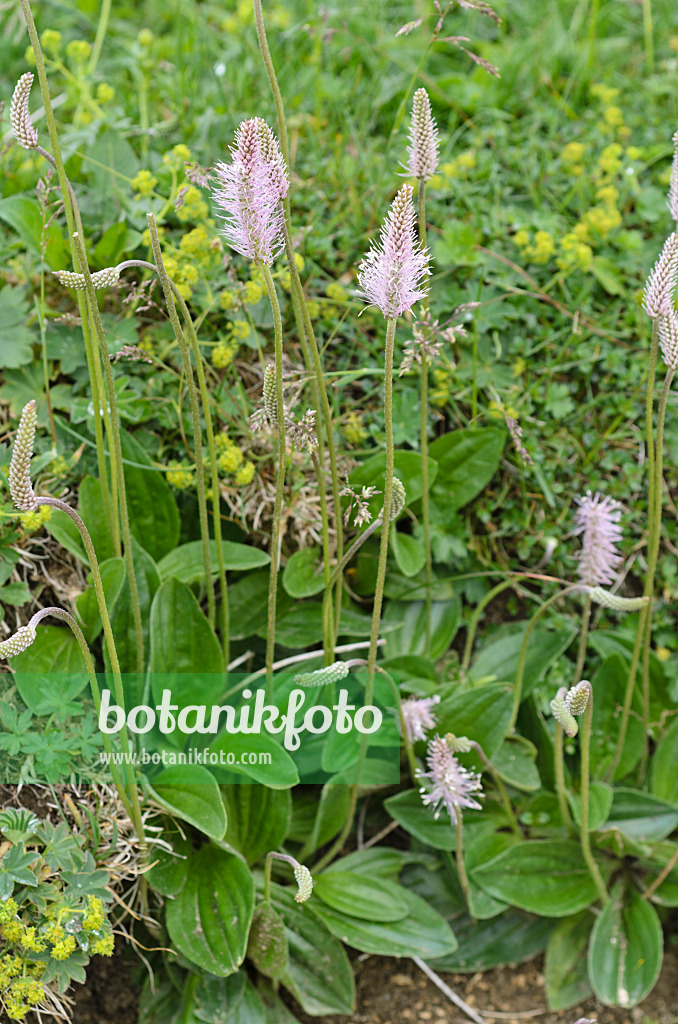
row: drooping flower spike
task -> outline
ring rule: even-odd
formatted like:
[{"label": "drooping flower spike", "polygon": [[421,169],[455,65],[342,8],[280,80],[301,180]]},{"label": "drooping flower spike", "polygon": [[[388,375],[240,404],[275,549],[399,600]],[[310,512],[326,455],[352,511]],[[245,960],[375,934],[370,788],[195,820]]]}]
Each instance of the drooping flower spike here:
[{"label": "drooping flower spike", "polygon": [[422,286],[423,281],[430,273],[430,253],[417,242],[415,229],[416,217],[413,202],[413,190],[411,185],[405,183],[397,194],[381,231],[379,243],[373,244],[361,263],[358,272],[359,295],[369,303],[376,305],[387,319],[395,319],[425,297],[426,293]]},{"label": "drooping flower spike", "polygon": [[440,702],[440,697],[436,695],[432,697],[410,697],[401,702],[401,711],[408,737],[411,743],[426,739],[426,732],[435,727],[437,719],[431,710]]},{"label": "drooping flower spike", "polygon": [[409,173],[421,181],[427,181],[433,176],[438,164],[438,133],[437,126],[432,114],[428,94],[424,88],[420,88],[415,93],[413,99],[412,115],[409,138],[408,154],[409,158],[407,168]]},{"label": "drooping flower spike", "polygon": [[246,258],[270,265],[284,246],[282,201],[287,194],[288,182],[284,162],[274,135],[263,119],[255,118],[241,123],[236,134],[236,146],[231,148],[231,163],[217,162],[214,171],[219,187],[213,193],[214,202],[224,211],[225,225],[223,231],[229,245]]},{"label": "drooping flower spike", "polygon": [[619,522],[621,515],[621,506],[619,502],[599,494],[592,495],[588,492],[584,497],[576,500],[579,507],[575,517],[576,521],[575,535],[583,534],[582,549],[579,555],[578,573],[583,583],[589,586],[609,584],[614,581],[617,567],[622,560],[616,546],[622,540],[622,532]]}]

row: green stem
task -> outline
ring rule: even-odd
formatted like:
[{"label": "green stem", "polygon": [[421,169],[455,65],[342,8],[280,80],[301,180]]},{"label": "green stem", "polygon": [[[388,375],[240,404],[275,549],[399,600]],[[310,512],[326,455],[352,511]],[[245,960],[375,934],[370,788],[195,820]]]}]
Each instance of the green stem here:
[{"label": "green stem", "polygon": [[[119,470],[116,451],[113,441],[113,426],[110,408],[110,404],[107,400],[101,363],[101,355],[99,349],[92,344],[92,335],[97,333],[89,294],[85,298],[87,311],[88,325],[88,335],[90,339],[92,358],[91,368],[93,372],[92,388],[93,396],[96,394],[100,403],[99,408],[94,403],[95,419],[99,418],[99,426],[101,431],[101,417],[102,415],[106,435],[109,439],[109,455],[111,467],[111,504],[113,515],[112,538],[116,557],[120,557],[122,551],[121,544],[119,514]],[[101,416],[96,417],[100,407]]]},{"label": "green stem", "polygon": [[[125,697],[119,663],[96,552],[90,535],[81,517],[66,503],[58,499],[36,496],[36,506],[46,505],[63,511],[75,524],[82,539],[89,562],[98,607],[102,622],[103,631],[112,671],[116,700],[118,705],[125,710]],[[131,764],[127,761],[125,765],[133,812],[133,819],[138,837],[143,842],[144,834],[137,789]],[[120,733],[124,752],[131,750],[125,717]]]},{"label": "green stem", "polygon": [[282,324],[279,304],[270,268],[262,262],[261,269],[266,285],[274,319],[276,387],[276,412],[278,436],[278,458],[274,512],[271,540],[271,563],[268,602],[268,611],[265,661],[267,673],[268,700],[273,699],[273,665],[275,642],[277,584],[280,560],[282,508],[287,456],[284,414],[283,385],[283,357]]},{"label": "green stem", "polygon": [[209,529],[202,448],[202,433],[200,419],[200,405],[190,356],[175,304],[172,288],[164,264],[154,215],[150,211],[147,215],[151,245],[169,316],[176,339],[180,349],[187,384],[192,415],[200,528],[201,533],[208,604],[208,618],[210,625],[214,628],[216,617],[216,604],[211,565]]},{"label": "green stem", "polygon": [[457,872],[462,890],[470,913],[470,888],[464,862],[463,849],[463,822],[461,810],[457,808],[455,829],[456,835],[456,864]]},{"label": "green stem", "polygon": [[522,832],[516,818],[504,783],[491,761],[486,755],[481,745],[475,741],[472,741],[472,746],[478,753],[483,763],[492,776],[493,780],[499,791],[501,800],[511,828],[516,835],[522,838]]},{"label": "green stem", "polygon": [[508,733],[512,732],[515,726],[521,701],[525,666],[529,641],[533,630],[539,619],[556,601],[579,588],[579,584],[573,584],[559,591],[544,602],[531,617],[526,630],[519,657],[514,688],[513,708]]},{"label": "green stem", "polygon": [[[101,699],[99,686],[90,650],[81,629],[73,616],[67,610],[57,607],[47,607],[40,609],[29,622],[34,628],[45,616],[52,616],[67,622],[79,646],[86,668],[97,716],[100,715]],[[110,771],[119,796],[128,815],[132,820],[133,814],[132,809],[123,784],[118,774],[118,765],[113,763],[110,736],[106,733],[102,733],[104,748],[109,757]]]},{"label": "green stem", "polygon": [[145,661],[144,656],[144,642],[138,589],[132,551],[131,536],[124,478],[120,425],[115,387],[110,358],[100,314],[88,264],[82,236],[74,234],[73,239],[82,273],[85,279],[90,308],[93,318],[105,374],[112,428],[110,440],[112,461],[114,453],[116,466],[124,548],[124,556],[130,591],[136,642],[137,673],[143,673]]},{"label": "green stem", "polygon": [[582,615],[582,626],[580,634],[577,658],[573,683],[575,687],[581,679],[585,662],[586,652],[590,621],[592,601],[590,595],[586,594],[584,609]]},{"label": "green stem", "polygon": [[[430,491],[428,459],[428,358],[422,351],[421,360],[420,389],[420,447],[422,459],[422,516],[424,533],[426,590],[425,609],[426,637],[425,655],[430,656],[432,591],[433,576],[430,525]],[[422,247],[426,247],[426,223],[425,202],[426,182],[420,178],[418,188],[418,219],[419,237]],[[424,314],[429,310],[429,290],[427,286],[425,297],[421,303]]]},{"label": "green stem", "polygon": [[[81,219],[73,191],[65,171],[51,99],[45,66],[38,34],[33,18],[29,0],[20,0],[35,59],[52,152],[48,157],[56,170],[63,201],[74,268],[77,273],[80,269],[77,250],[74,244],[73,236],[75,229],[84,238]],[[115,539],[117,526],[117,506],[111,507],[108,497],[102,429],[98,414],[97,395],[93,370],[93,352],[90,333],[87,324],[87,305],[85,295],[81,292],[77,292],[77,299],[93,396],[95,416],[95,436],[100,477],[102,482],[102,492],[109,524],[112,528],[112,535]]]},{"label": "green stem", "polygon": [[652,630],[652,603],[661,537],[663,486],[663,455],[664,429],[667,405],[675,369],[669,368],[666,374],[660,398],[657,419],[657,427],[654,484],[654,506],[651,510],[652,520],[650,534],[651,540],[646,581],[646,589],[650,598],[647,608],[642,663],[643,738],[643,752],[639,770],[640,778],[644,779],[649,753],[650,675],[650,661]]},{"label": "green stem", "polygon": [[100,56],[108,26],[112,4],[112,0],[103,0],[100,13],[95,40],[88,67],[87,72],[90,77],[94,75]]},{"label": "green stem", "polygon": [[656,511],[656,488],[654,428],[653,415],[656,369],[659,349],[658,318],[653,319],[646,402],[646,442],[648,469],[648,569],[645,579],[643,594],[649,598],[647,606],[639,614],[635,641],[630,664],[615,750],[610,766],[606,774],[606,781],[612,780],[620,762],[625,743],[637,672],[643,643],[647,646],[648,619],[651,619],[651,604],[654,592],[654,570],[650,571],[656,542],[658,551],[658,540],[655,536],[655,529],[661,525],[661,495],[660,499],[660,520],[657,524]]},{"label": "green stem", "polygon": [[582,852],[602,904],[605,906],[609,901],[609,895],[598,866],[593,856],[590,843],[589,825],[590,744],[593,707],[593,693],[589,683],[589,698],[584,717],[584,723],[581,738],[581,810],[580,837]]},{"label": "green stem", "polygon": [[561,725],[556,721],[556,728],[554,750],[554,769],[557,795],[559,807],[563,824],[571,835],[576,835],[574,825],[570,811],[566,793],[564,766],[564,731]]},{"label": "green stem", "polygon": [[463,672],[467,672],[469,668],[472,654],[475,636],[480,618],[484,610],[491,601],[502,592],[513,585],[513,579],[508,579],[498,584],[485,595],[478,604],[469,622],[462,661],[461,668]]}]

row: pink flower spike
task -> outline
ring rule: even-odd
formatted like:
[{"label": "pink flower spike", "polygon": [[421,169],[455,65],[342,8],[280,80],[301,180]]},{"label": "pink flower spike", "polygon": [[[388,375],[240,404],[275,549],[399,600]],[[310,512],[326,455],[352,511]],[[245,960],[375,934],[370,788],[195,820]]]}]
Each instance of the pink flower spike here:
[{"label": "pink flower spike", "polygon": [[585,497],[576,499],[579,508],[576,514],[576,522],[575,535],[583,534],[582,549],[578,556],[579,562],[578,573],[583,583],[590,586],[614,583],[617,567],[622,560],[616,546],[622,540],[622,530],[619,524],[622,507],[619,502],[596,493],[593,497],[588,491]]},{"label": "pink flower spike", "polygon": [[228,164],[221,162],[216,164],[214,174],[220,186],[213,193],[214,202],[224,211],[224,234],[229,245],[246,258],[270,265],[284,246],[282,201],[287,194],[288,182],[283,159],[273,133],[261,118],[255,118],[241,123],[236,134],[236,147],[231,149],[232,161]]},{"label": "pink flower spike", "polygon": [[477,793],[482,794],[480,775],[472,772],[462,766],[454,755],[446,738],[437,736],[429,742],[427,757],[428,772],[419,772],[420,777],[428,779],[432,782],[431,790],[421,787],[420,792],[424,805],[434,807],[434,819],[438,818],[443,808],[447,811],[453,825],[456,825],[462,808],[483,809],[472,794]]},{"label": "pink flower spike", "polygon": [[669,190],[667,200],[667,204],[672,217],[676,223],[678,229],[678,130],[673,136],[674,152],[671,173]]},{"label": "pink flower spike", "polygon": [[428,181],[435,172],[438,162],[438,133],[435,120],[432,115],[428,94],[424,88],[419,88],[414,95],[409,140],[408,154],[409,158],[408,169],[411,174],[422,181]]},{"label": "pink flower spike", "polygon": [[358,272],[359,295],[378,307],[386,319],[395,319],[425,296],[426,292],[422,287],[423,279],[430,274],[429,251],[417,244],[415,228],[416,218],[413,202],[413,190],[411,185],[405,183],[397,194],[381,231],[379,243],[373,245],[361,263]]},{"label": "pink flower spike", "polygon": [[440,702],[440,697],[436,695],[429,698],[423,698],[411,697],[401,702],[401,711],[408,737],[411,743],[420,740],[425,740],[427,731],[435,727],[436,723],[436,717],[431,713],[431,709]]}]

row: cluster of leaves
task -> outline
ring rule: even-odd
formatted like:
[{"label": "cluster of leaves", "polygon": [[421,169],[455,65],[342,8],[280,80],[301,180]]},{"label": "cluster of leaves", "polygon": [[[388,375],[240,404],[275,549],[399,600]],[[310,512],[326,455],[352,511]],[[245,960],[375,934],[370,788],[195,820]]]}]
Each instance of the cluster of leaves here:
[{"label": "cluster of leaves", "polygon": [[111,901],[108,871],[98,867],[83,835],[72,832],[64,821],[55,826],[25,810],[5,810],[0,813],[0,833],[6,841],[0,861],[0,1003],[11,1020],[23,1020],[30,1009],[37,1006],[46,1011],[49,1004],[48,991],[64,993],[73,980],[84,982],[85,968],[93,955],[112,956],[114,940],[105,905]]}]

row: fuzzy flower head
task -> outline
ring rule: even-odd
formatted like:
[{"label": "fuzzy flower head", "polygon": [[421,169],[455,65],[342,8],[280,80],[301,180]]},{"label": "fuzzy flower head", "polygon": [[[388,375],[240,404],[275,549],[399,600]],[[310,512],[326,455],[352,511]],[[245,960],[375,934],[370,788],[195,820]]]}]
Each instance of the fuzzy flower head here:
[{"label": "fuzzy flower head", "polygon": [[31,400],[23,409],[15,438],[14,447],[10,464],[9,479],[10,493],[16,507],[25,512],[32,511],[37,508],[36,500],[30,477],[30,467],[37,420],[35,400]]},{"label": "fuzzy flower head", "polygon": [[673,308],[668,314],[659,318],[658,323],[658,332],[660,345],[663,358],[667,368],[675,370],[678,369],[678,315]]},{"label": "fuzzy flower head", "polygon": [[440,702],[440,697],[436,695],[428,698],[409,697],[401,703],[402,717],[408,737],[411,743],[420,740],[425,740],[427,731],[435,727],[436,719],[431,709]]},{"label": "fuzzy flower head", "polygon": [[236,134],[236,145],[230,149],[232,160],[228,164],[221,162],[215,166],[215,176],[220,187],[213,192],[214,202],[224,211],[224,234],[229,245],[248,259],[271,265],[284,245],[282,201],[287,194],[288,182],[284,162],[274,135],[259,117],[241,123]]},{"label": "fuzzy flower head", "polygon": [[407,171],[421,181],[427,181],[433,176],[438,164],[438,132],[435,120],[432,115],[428,94],[424,88],[420,88],[415,93],[413,99],[412,115],[409,138]]},{"label": "fuzzy flower head", "polygon": [[575,499],[579,507],[576,514],[576,522],[575,535],[583,534],[581,551],[578,556],[579,563],[578,573],[583,583],[589,586],[610,584],[614,581],[617,567],[622,560],[616,545],[622,540],[622,530],[619,524],[621,516],[621,506],[619,502],[599,494],[592,495],[588,491],[584,498]]},{"label": "fuzzy flower head", "polygon": [[482,794],[480,775],[470,771],[461,765],[455,756],[446,738],[437,736],[428,743],[427,763],[429,771],[419,773],[420,778],[430,780],[430,788],[422,787],[420,792],[424,805],[434,807],[434,818],[438,818],[443,808],[447,811],[453,825],[456,825],[462,808],[483,809],[472,794],[477,793]]},{"label": "fuzzy flower head", "polygon": [[653,268],[646,282],[643,299],[643,306],[647,314],[652,318],[669,315],[674,309],[674,294],[678,277],[678,234],[674,233],[667,238],[662,251]]},{"label": "fuzzy flower head", "polygon": [[379,243],[373,245],[361,263],[358,272],[359,294],[370,304],[377,305],[386,319],[395,319],[427,294],[422,286],[424,278],[430,274],[429,251],[417,244],[415,228],[416,218],[413,202],[413,190],[411,185],[405,183],[397,194],[382,229]]},{"label": "fuzzy flower head", "polygon": [[19,78],[13,94],[10,106],[10,122],[14,136],[20,145],[26,149],[35,149],[38,145],[38,134],[32,122],[29,109],[29,95],[34,76],[31,72],[27,72]]}]

